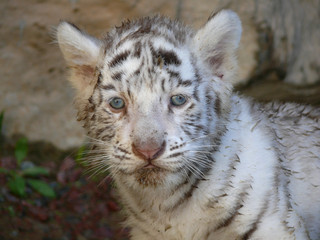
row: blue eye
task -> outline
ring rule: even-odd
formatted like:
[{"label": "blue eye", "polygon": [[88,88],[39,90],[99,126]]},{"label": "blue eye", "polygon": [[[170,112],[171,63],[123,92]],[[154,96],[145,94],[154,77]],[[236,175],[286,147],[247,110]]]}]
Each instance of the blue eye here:
[{"label": "blue eye", "polygon": [[170,100],[171,100],[171,104],[174,106],[181,106],[186,103],[186,97],[185,97],[182,95],[175,95],[173,96],[172,96]]},{"label": "blue eye", "polygon": [[125,103],[123,99],[118,97],[114,97],[114,99],[113,97],[109,103],[111,107],[117,110],[122,109],[125,105]]}]

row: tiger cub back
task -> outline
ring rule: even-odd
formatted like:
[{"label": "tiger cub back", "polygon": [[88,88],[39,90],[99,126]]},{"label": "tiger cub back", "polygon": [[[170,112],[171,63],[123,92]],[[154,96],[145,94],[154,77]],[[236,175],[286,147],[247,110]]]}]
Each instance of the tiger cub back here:
[{"label": "tiger cub back", "polygon": [[292,104],[277,104],[261,105],[232,92],[232,82],[236,77],[237,67],[236,54],[241,34],[241,23],[237,15],[228,9],[211,16],[202,28],[195,31],[177,22],[161,16],[148,17],[123,23],[120,27],[115,27],[101,39],[97,39],[83,32],[73,25],[62,21],[56,30],[60,48],[71,71],[70,80],[76,90],[76,104],[79,120],[83,122],[97,155],[88,164],[98,172],[110,172],[115,181],[128,216],[125,224],[131,228],[132,239],[182,239],[320,239],[320,109]]}]

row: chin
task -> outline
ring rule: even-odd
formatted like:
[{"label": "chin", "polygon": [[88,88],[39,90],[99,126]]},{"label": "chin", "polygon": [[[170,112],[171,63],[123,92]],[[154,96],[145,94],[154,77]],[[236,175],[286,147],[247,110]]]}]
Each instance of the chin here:
[{"label": "chin", "polygon": [[116,171],[117,173],[113,175],[117,180],[121,182],[130,187],[139,189],[140,188],[144,188],[155,189],[159,190],[164,189],[170,190],[176,185],[186,181],[186,174],[181,170],[181,166],[176,166],[174,169],[173,165],[169,166],[159,161],[151,163],[143,163],[139,162],[136,166],[131,166],[131,168],[127,168],[120,171]]},{"label": "chin", "polygon": [[136,180],[138,183],[140,185],[144,187],[155,187],[162,186],[165,182],[166,178],[168,174],[167,170],[164,169],[159,167],[144,167],[142,168],[137,170],[134,175]]}]

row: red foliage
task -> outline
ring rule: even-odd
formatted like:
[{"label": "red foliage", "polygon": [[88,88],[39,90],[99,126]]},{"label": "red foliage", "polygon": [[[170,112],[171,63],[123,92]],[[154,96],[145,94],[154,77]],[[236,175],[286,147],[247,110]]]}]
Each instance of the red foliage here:
[{"label": "red foliage", "polygon": [[[128,239],[128,230],[122,228],[120,223],[123,219],[119,213],[120,208],[116,200],[113,188],[111,185],[112,181],[108,176],[101,183],[88,180],[82,175],[82,171],[76,165],[72,158],[66,158],[61,164],[57,173],[43,178],[46,181],[54,185],[57,196],[57,199],[48,199],[34,192],[29,193],[27,199],[21,200],[11,195],[8,190],[5,191],[4,202],[0,208],[0,222],[1,228],[0,239],[29,239],[38,240],[46,238],[54,240],[63,239],[77,240],[80,239],[104,239],[123,240]],[[9,159],[1,159],[1,163],[8,167],[14,167]],[[14,212],[11,217],[9,211],[10,205]]]}]

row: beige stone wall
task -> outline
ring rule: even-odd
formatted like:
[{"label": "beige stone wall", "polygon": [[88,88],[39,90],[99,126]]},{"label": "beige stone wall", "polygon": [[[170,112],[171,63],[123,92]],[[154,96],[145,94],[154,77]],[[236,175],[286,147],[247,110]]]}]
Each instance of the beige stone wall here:
[{"label": "beige stone wall", "polygon": [[[15,134],[24,134],[31,140],[43,140],[51,142],[62,149],[79,145],[83,142],[84,134],[79,124],[75,120],[75,112],[72,107],[73,92],[66,80],[67,74],[63,59],[56,44],[52,41],[52,28],[58,24],[61,19],[72,21],[91,34],[99,36],[113,26],[119,25],[124,18],[132,18],[159,13],[178,19],[196,28],[204,24],[209,15],[218,9],[225,8],[233,9],[239,14],[243,24],[243,34],[239,51],[239,60],[240,66],[239,77],[236,82],[243,85],[249,82],[276,76],[281,81],[300,85],[315,84],[319,82],[320,62],[320,47],[319,43],[320,35],[320,0],[268,0],[160,0],[154,1],[144,0],[29,0],[0,0],[0,110],[5,110],[4,134],[8,136]],[[315,93],[313,88],[307,94],[320,95],[320,91],[317,87]],[[285,85],[285,89],[291,89],[290,85]],[[263,94],[264,89],[260,87],[261,94],[257,97]],[[273,93],[269,88],[268,96]]]}]

